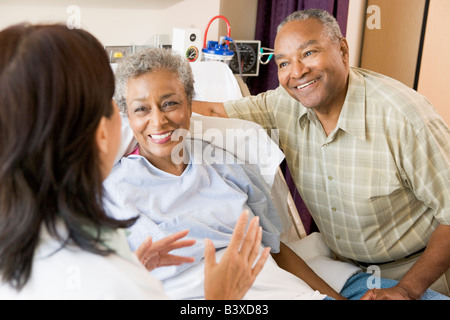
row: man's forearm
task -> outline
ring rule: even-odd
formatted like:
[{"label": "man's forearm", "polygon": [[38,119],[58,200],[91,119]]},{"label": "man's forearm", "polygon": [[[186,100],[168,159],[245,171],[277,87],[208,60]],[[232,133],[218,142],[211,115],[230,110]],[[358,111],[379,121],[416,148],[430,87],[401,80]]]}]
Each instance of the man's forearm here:
[{"label": "man's forearm", "polygon": [[224,107],[223,103],[214,102],[192,101],[192,111],[199,114],[207,116],[219,117],[228,118],[227,114]]},{"label": "man's forearm", "polygon": [[272,254],[272,256],[277,263],[279,267],[293,274],[301,279],[311,287],[311,288],[338,300],[345,299],[345,298],[341,296],[333,289],[308,266],[304,260],[288,247],[282,243],[280,245],[280,252],[276,254]]},{"label": "man's forearm", "polygon": [[405,275],[401,280],[397,286],[407,291],[410,297],[414,299],[419,299],[428,288],[445,272],[450,268],[450,226],[440,225],[433,233],[429,241],[426,249],[420,258]]}]

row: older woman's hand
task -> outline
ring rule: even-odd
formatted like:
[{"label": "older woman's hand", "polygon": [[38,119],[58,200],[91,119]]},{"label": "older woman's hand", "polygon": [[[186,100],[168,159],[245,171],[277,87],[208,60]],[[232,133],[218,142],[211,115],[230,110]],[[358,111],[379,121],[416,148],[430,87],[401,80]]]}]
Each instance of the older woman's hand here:
[{"label": "older woman's hand", "polygon": [[245,230],[247,224],[249,213],[245,210],[241,215],[236,225],[230,245],[226,250],[220,262],[216,262],[214,245],[211,240],[205,238],[205,299],[217,300],[221,299],[225,300],[230,299],[242,299],[253,284],[257,276],[262,269],[270,253],[270,248],[265,248],[257,261],[261,245],[262,231],[260,226],[258,217],[253,218],[250,223],[246,235]]},{"label": "older woman's hand", "polygon": [[183,257],[169,254],[170,251],[177,249],[191,246],[195,244],[195,240],[179,240],[187,235],[190,231],[186,230],[171,235],[154,243],[149,235],[146,239],[135,252],[138,258],[147,270],[151,271],[158,267],[176,265],[180,265],[184,263],[192,263],[195,259],[191,257]]}]

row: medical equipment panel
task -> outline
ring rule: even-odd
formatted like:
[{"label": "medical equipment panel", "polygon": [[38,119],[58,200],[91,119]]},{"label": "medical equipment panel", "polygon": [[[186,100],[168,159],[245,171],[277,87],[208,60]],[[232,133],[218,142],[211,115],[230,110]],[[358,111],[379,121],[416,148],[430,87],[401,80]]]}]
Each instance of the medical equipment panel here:
[{"label": "medical equipment panel", "polygon": [[242,76],[259,76],[260,58],[260,52],[261,42],[257,40],[254,41],[250,40],[234,40],[230,45],[230,49],[236,52],[236,53],[230,63],[230,68],[234,74],[238,74]]},{"label": "medical equipment panel", "polygon": [[125,46],[106,46],[105,49],[109,58],[111,64],[112,63],[116,63],[123,57],[130,55],[132,55],[134,52],[133,46],[127,46],[123,45]]},{"label": "medical equipment panel", "polygon": [[200,30],[194,29],[190,29],[174,28],[172,36],[172,50],[178,52],[182,55],[186,57],[189,62],[193,62],[200,61],[201,48],[202,44],[202,39],[200,34]]}]

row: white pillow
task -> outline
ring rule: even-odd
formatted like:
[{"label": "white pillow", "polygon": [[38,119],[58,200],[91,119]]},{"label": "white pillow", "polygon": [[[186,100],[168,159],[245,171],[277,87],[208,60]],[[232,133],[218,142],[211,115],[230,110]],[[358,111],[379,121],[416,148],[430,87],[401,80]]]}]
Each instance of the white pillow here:
[{"label": "white pillow", "polygon": [[217,61],[201,61],[199,62],[191,63],[191,67],[194,77],[195,96],[194,100],[200,101],[221,102],[232,100],[237,100],[242,98],[241,90],[235,77],[230,68],[225,63]]},{"label": "white pillow", "polygon": [[315,232],[300,240],[285,244],[290,248],[305,261],[314,272],[326,282],[337,292],[341,291],[349,278],[362,271],[362,269],[350,263],[335,260],[334,254],[326,245],[321,234],[316,232]]}]

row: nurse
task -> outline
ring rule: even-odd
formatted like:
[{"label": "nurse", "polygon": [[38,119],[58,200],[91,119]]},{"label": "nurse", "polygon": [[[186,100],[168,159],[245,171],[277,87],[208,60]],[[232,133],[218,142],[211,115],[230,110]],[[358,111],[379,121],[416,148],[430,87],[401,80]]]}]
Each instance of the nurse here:
[{"label": "nurse", "polygon": [[[0,31],[0,152],[0,299],[168,299],[160,281],[151,276],[130,250],[123,230],[136,222],[134,218],[121,221],[108,217],[104,211],[102,182],[110,172],[120,143],[121,121],[117,106],[113,103],[114,77],[104,48],[92,35],[82,30],[70,30],[61,25],[16,25]],[[205,256],[206,266],[205,297],[209,299],[241,299],[250,287],[267,259],[267,251],[258,258],[261,236],[256,219],[252,219],[246,232],[248,215],[243,213],[237,223],[229,249],[217,265],[210,241],[206,241]],[[192,241],[178,241],[187,233],[183,231],[160,241],[152,248],[150,241],[138,247],[137,254],[149,269],[167,263],[177,263],[185,261],[183,257],[174,257],[167,253],[168,248],[192,245]]]}]

